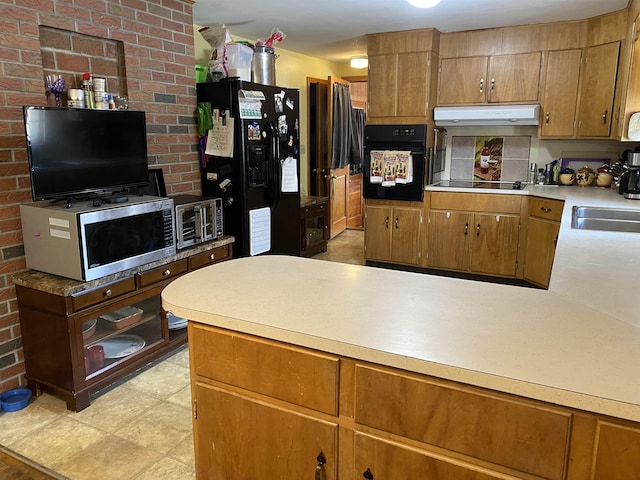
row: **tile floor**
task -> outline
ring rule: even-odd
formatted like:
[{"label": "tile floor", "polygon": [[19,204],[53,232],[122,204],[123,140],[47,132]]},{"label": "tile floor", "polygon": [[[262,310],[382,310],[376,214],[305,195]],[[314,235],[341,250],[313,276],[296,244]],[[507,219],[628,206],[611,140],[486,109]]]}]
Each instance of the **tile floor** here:
[{"label": "tile floor", "polygon": [[[0,413],[0,450],[27,459],[28,463],[57,479],[84,480],[187,480],[195,478],[192,432],[188,350],[186,346],[92,399],[91,407],[77,413],[67,410],[63,400],[46,393],[31,402],[28,407],[18,412]],[[327,251],[312,258],[345,263],[364,264],[363,230],[346,230],[329,242]]]}]

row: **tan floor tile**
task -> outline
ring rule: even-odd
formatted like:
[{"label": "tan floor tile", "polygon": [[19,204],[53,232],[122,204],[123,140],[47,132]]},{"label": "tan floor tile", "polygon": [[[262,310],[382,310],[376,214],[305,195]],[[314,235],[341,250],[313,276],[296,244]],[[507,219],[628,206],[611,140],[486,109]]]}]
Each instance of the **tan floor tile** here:
[{"label": "tan floor tile", "polygon": [[192,386],[188,385],[167,399],[168,402],[190,409],[192,404],[191,401],[191,387]]},{"label": "tan floor tile", "polygon": [[193,434],[191,433],[188,437],[182,440],[170,453],[170,457],[194,469],[195,469],[195,462],[194,445]]},{"label": "tan floor tile", "polygon": [[37,397],[24,409],[14,412],[6,412],[0,413],[0,444],[10,448],[17,442],[25,438],[42,429],[47,425],[59,418],[58,415],[39,405]]},{"label": "tan floor tile", "polygon": [[155,397],[147,394],[118,386],[112,390],[100,396],[94,400],[91,406],[73,415],[75,419],[111,434],[122,426],[129,423],[138,416],[152,408],[157,408],[162,402]]},{"label": "tan floor tile", "polygon": [[164,458],[152,465],[137,477],[135,477],[135,480],[190,480],[195,479],[195,469],[187,466],[177,461],[170,458]]},{"label": "tan floor tile", "polygon": [[142,392],[148,395],[152,395],[159,399],[165,400],[185,387],[190,384],[189,369],[169,362],[162,362],[134,377],[122,384],[125,388]]},{"label": "tan floor tile", "polygon": [[185,438],[192,436],[192,430],[191,409],[168,403],[164,404],[158,408],[151,409],[115,431],[115,435],[148,449],[167,454]]},{"label": "tan floor tile", "polygon": [[178,352],[171,356],[166,359],[166,362],[174,363],[185,368],[189,368],[189,351],[187,345],[183,346]]},{"label": "tan floor tile", "polygon": [[109,435],[100,441],[95,443],[83,451],[65,461],[58,467],[57,471],[73,480],[131,480],[142,472],[150,465],[155,463],[161,459],[162,455],[143,448],[137,445],[116,436]]},{"label": "tan floor tile", "polygon": [[63,463],[97,442],[105,438],[108,434],[95,428],[80,422],[68,416],[62,416],[37,431],[15,443],[12,447],[16,452],[54,471]]}]

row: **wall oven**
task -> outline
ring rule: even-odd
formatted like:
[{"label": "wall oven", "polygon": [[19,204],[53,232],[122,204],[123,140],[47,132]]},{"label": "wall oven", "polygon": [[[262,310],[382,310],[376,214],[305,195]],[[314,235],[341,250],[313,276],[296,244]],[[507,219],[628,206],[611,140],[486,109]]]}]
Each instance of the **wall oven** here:
[{"label": "wall oven", "polygon": [[[363,178],[363,194],[365,198],[413,201],[422,201],[424,188],[429,170],[427,153],[427,124],[414,124],[412,125],[369,125],[365,126]],[[398,162],[393,166],[394,152],[400,152],[399,158],[404,154],[403,160]],[[406,181],[405,174],[411,175],[411,181]],[[410,166],[406,160],[406,155],[410,156]]]}]

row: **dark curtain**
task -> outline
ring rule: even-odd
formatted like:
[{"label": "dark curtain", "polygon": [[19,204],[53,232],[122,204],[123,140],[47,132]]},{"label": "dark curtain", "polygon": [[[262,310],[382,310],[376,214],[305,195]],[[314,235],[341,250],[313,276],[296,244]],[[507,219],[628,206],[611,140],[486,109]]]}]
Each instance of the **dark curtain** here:
[{"label": "dark curtain", "polygon": [[352,108],[350,94],[348,85],[336,83],[333,90],[333,115],[332,138],[332,156],[331,169],[345,168],[350,162],[351,141],[352,129]]},{"label": "dark curtain", "polygon": [[365,113],[363,109],[356,108],[352,108],[352,124],[351,147],[351,153],[350,164],[361,165],[364,157],[364,135]]}]

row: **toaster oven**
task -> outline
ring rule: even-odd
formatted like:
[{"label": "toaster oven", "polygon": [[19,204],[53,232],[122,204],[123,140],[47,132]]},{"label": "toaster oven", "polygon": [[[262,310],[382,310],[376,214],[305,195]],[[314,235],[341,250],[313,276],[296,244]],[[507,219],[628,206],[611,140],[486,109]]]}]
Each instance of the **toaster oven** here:
[{"label": "toaster oven", "polygon": [[218,198],[212,198],[190,195],[178,195],[169,197],[174,200],[175,210],[176,249],[181,249],[216,239],[223,235],[223,218],[222,199]]}]

